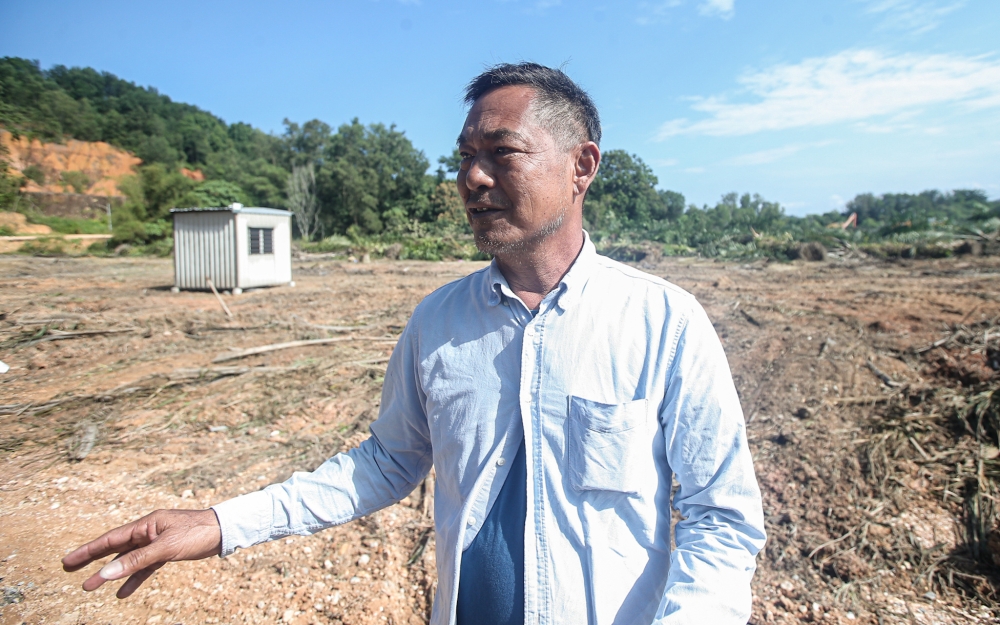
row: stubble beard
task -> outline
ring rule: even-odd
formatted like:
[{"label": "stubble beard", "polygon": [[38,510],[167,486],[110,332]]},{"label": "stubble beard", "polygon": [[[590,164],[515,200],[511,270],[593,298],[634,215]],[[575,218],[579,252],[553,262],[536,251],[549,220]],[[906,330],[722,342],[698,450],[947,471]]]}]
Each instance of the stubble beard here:
[{"label": "stubble beard", "polygon": [[565,205],[558,215],[536,232],[512,241],[491,237],[489,232],[475,233],[475,245],[481,252],[500,257],[522,253],[533,248],[557,232],[563,224],[567,211]]}]

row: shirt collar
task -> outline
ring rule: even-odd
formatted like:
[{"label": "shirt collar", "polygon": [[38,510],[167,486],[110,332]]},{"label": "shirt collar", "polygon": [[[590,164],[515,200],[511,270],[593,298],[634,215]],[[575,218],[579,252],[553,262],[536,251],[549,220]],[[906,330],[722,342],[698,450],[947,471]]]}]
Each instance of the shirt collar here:
[{"label": "shirt collar", "polygon": [[[592,272],[597,256],[596,249],[587,232],[583,230],[584,242],[581,251],[569,270],[555,289],[557,302],[560,308],[566,310],[578,301],[587,282]],[[500,270],[495,257],[489,268],[485,294],[488,305],[493,306],[499,305],[502,301],[503,296],[510,297],[514,295],[508,283]]]}]

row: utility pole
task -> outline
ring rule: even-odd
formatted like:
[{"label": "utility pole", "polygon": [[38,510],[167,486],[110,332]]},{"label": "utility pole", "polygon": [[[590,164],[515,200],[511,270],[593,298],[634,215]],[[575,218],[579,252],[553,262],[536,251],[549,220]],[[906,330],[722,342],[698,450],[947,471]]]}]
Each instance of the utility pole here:
[{"label": "utility pole", "polygon": [[108,229],[110,233],[112,230],[112,218],[111,205],[110,200],[106,205],[107,216],[108,222]]}]

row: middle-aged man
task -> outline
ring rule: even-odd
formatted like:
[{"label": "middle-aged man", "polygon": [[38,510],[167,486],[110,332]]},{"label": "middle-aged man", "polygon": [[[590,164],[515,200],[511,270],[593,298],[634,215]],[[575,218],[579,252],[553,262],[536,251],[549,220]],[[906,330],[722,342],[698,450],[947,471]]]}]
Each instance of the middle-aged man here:
[{"label": "middle-aged man", "polygon": [[[490,266],[436,290],[417,306],[392,355],[385,378],[380,414],[367,441],[312,471],[201,511],[158,511],[108,533],[65,557],[64,566],[71,571],[112,553],[122,554],[83,584],[86,590],[129,576],[117,593],[127,597],[164,562],[221,555],[291,534],[307,534],[366,515],[401,500],[436,466],[437,589],[431,621],[435,624],[641,624],[652,623],[745,624],[750,614],[750,580],[765,539],[759,490],[754,476],[741,409],[722,347],[705,312],[690,294],[660,279],[597,255],[581,224],[584,198],[601,162],[599,113],[588,95],[560,71],[529,63],[496,65],[470,82],[465,96],[471,107],[458,141],[462,160],[457,182],[479,248],[495,257]],[[679,483],[672,502],[680,513],[671,550],[671,484]]]}]

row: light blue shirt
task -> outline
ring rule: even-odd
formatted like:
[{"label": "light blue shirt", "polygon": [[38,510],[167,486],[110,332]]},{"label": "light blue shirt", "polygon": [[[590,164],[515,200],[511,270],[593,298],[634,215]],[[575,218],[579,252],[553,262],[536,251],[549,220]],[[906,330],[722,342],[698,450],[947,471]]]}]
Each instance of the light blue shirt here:
[{"label": "light blue shirt", "polygon": [[[308,534],[355,519],[401,500],[436,466],[435,514],[438,585],[431,621],[434,625],[454,623],[461,558],[492,507],[523,438],[526,446],[527,492],[524,550],[525,624],[746,624],[751,610],[750,582],[765,538],[760,493],[754,474],[741,408],[722,346],[707,315],[692,295],[665,281],[598,255],[588,238],[578,258],[556,289],[545,297],[534,317],[509,287],[496,263],[436,290],[417,306],[391,357],[385,379],[379,418],[371,425],[371,437],[354,450],[333,457],[311,473],[297,473],[286,481],[214,506],[222,527],[223,553],[292,534]],[[680,514],[671,550],[671,477],[680,484],[672,502]]]}]

